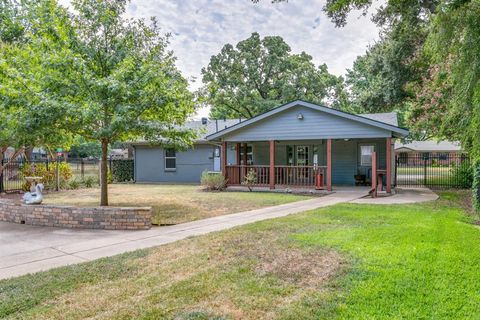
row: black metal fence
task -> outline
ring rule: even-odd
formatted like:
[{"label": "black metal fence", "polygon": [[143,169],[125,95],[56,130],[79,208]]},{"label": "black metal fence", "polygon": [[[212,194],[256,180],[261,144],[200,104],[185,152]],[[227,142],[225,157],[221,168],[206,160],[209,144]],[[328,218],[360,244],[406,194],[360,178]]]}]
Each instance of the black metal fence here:
[{"label": "black metal fence", "polygon": [[[56,182],[57,169],[57,162],[48,159],[36,160],[27,160],[20,158],[17,159],[13,160],[5,159],[1,161],[3,170],[0,174],[0,192],[17,192],[25,189],[26,181],[27,183],[26,177],[42,175],[49,175]],[[73,179],[82,180],[89,176],[98,179],[100,167],[98,159],[68,159],[66,160],[72,171]],[[63,160],[58,162],[59,166],[65,160]]]},{"label": "black metal fence", "polygon": [[436,154],[427,153],[419,154],[405,154],[396,155],[395,178],[395,183],[399,186],[422,186],[432,188],[470,188],[472,184],[473,174],[470,158],[465,154],[436,153]]}]

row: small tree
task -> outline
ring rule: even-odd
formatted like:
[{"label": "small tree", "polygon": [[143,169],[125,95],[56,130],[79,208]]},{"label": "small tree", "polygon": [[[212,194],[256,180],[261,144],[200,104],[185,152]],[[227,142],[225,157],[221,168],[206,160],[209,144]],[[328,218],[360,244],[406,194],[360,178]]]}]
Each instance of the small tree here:
[{"label": "small tree", "polygon": [[246,185],[250,192],[251,191],[253,190],[253,187],[257,181],[257,177],[256,173],[254,169],[250,169],[245,176],[242,182],[242,185]]},{"label": "small tree", "polygon": [[[101,190],[100,205],[108,205],[107,168],[108,146],[113,142],[141,138],[181,148],[189,145],[194,137],[194,132],[179,129],[194,110],[192,94],[188,90],[188,84],[175,66],[175,57],[167,49],[168,37],[162,35],[154,19],[150,24],[142,20],[128,19],[124,17],[127,1],[72,0],[73,11],[69,13],[53,1],[41,1],[44,5],[43,10],[55,18],[46,32],[34,32],[35,36],[29,43],[29,51],[15,57],[24,64],[16,68],[17,74],[16,83],[19,87],[32,84],[35,90],[31,90],[42,100],[41,106],[30,110],[30,119],[50,117],[50,126],[82,137],[87,141],[95,141],[101,144]],[[39,59],[28,59],[29,54]]]}]

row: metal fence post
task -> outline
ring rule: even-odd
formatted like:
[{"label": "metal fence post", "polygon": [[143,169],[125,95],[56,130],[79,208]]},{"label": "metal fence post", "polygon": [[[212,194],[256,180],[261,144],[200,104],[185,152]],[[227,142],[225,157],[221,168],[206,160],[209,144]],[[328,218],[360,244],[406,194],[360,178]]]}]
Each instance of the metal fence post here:
[{"label": "metal fence post", "polygon": [[3,175],[4,169],[3,167],[4,163],[4,159],[2,159],[1,162],[2,169],[0,173],[0,193],[1,193],[5,192],[4,183],[4,173]]},{"label": "metal fence post", "polygon": [[85,175],[84,166],[84,160],[82,157],[81,161],[81,165],[80,170],[81,179],[84,179],[84,173]]},{"label": "metal fence post", "polygon": [[56,185],[55,187],[56,191],[59,191],[59,159],[57,156],[56,163]]},{"label": "metal fence post", "polygon": [[424,186],[427,186],[427,160],[425,156],[423,158],[425,159],[423,159],[424,161]]}]

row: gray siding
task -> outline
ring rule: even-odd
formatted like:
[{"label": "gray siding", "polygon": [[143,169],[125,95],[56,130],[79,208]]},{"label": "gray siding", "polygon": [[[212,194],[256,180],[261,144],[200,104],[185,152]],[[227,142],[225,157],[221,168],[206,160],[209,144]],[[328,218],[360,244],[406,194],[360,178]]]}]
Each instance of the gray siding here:
[{"label": "gray siding", "polygon": [[213,158],[214,146],[210,145],[196,145],[194,148],[186,151],[178,151],[176,154],[176,171],[165,171],[165,150],[160,147],[140,146],[136,146],[135,151],[135,180],[138,182],[175,182],[190,183],[199,182],[201,174],[204,170],[213,170]]},{"label": "gray siding", "polygon": [[[309,108],[301,106],[297,106],[290,109],[267,118],[226,135],[224,139],[227,141],[253,141],[286,140],[327,139],[328,138],[334,139],[345,138],[378,138],[389,137],[392,135],[391,131],[372,126]],[[300,112],[304,116],[303,120],[296,119]]]}]

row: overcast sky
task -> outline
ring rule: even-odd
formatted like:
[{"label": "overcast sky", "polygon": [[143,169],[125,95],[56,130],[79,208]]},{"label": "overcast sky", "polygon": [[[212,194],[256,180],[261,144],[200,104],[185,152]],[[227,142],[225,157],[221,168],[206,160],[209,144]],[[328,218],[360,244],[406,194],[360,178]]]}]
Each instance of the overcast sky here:
[{"label": "overcast sky", "polygon": [[[249,0],[132,0],[127,11],[128,16],[148,18],[156,15],[160,26],[164,31],[172,34],[171,47],[178,59],[177,66],[190,81],[192,89],[196,89],[201,85],[200,70],[207,65],[211,56],[218,53],[226,43],[235,44],[250,36],[252,32],[258,32],[262,37],[268,35],[279,35],[289,44],[295,53],[304,51],[313,56],[316,64],[326,63],[330,72],[337,75],[343,75],[358,55],[363,54],[369,44],[373,44],[378,37],[378,30],[370,20],[370,16],[363,17],[358,12],[350,15],[346,28],[335,28],[322,11],[324,1],[314,0],[291,0],[282,3],[272,4],[270,0],[262,0],[260,4],[254,4]],[[204,116],[209,112],[202,110],[199,116]],[[60,1],[66,4],[68,0]]]}]

